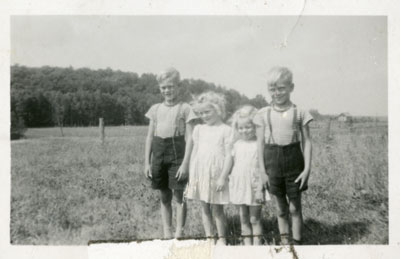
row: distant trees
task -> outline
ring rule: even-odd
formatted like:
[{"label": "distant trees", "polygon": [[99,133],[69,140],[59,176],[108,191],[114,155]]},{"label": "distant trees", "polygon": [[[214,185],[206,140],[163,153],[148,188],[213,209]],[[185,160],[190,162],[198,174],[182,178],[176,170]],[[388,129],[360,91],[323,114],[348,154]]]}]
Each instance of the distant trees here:
[{"label": "distant trees", "polygon": [[250,104],[251,104],[258,109],[259,109],[268,105],[268,103],[262,95],[259,94],[255,96],[256,97],[250,100]]},{"label": "distant trees", "polygon": [[18,117],[14,111],[12,111],[11,114],[11,131],[10,133],[12,141],[14,139],[18,139],[24,136],[26,129],[22,119]]},{"label": "distant trees", "polygon": [[[142,74],[140,77],[137,73],[116,71],[109,69],[92,70],[87,68],[74,69],[71,67],[67,68],[49,67],[32,68],[16,65],[11,67],[11,103],[12,125],[24,125],[28,127],[38,127],[59,126],[62,131],[62,126],[86,126],[97,125],[99,116],[103,118],[107,125],[142,125],[148,123],[144,115],[151,105],[162,100],[160,95],[155,74]],[[259,108],[268,104],[260,94],[251,100],[237,91],[215,85],[201,80],[183,79],[179,91],[184,101],[189,101],[195,96],[204,91],[211,90],[224,93],[228,101],[227,109],[228,115],[233,113],[234,109],[241,105],[250,103]]]}]

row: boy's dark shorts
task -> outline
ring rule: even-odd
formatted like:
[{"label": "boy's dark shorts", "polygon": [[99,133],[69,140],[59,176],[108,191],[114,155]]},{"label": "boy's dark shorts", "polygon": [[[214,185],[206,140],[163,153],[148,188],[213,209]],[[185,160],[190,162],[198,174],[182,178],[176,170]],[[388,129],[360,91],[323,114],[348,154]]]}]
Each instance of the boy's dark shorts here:
[{"label": "boy's dark shorts", "polygon": [[300,181],[295,183],[296,179],[304,169],[304,159],[299,141],[288,145],[282,146],[274,144],[265,144],[264,157],[265,168],[269,178],[269,192],[274,195],[279,196],[283,196],[287,195],[290,200],[298,197],[302,191],[308,190],[307,184],[300,190]]},{"label": "boy's dark shorts", "polygon": [[187,179],[179,181],[176,178],[176,174],[183,160],[185,152],[185,141],[184,136],[175,137],[167,138],[161,138],[154,135],[152,143],[152,161],[151,159],[152,187],[154,189],[161,189],[182,190],[186,187]]}]

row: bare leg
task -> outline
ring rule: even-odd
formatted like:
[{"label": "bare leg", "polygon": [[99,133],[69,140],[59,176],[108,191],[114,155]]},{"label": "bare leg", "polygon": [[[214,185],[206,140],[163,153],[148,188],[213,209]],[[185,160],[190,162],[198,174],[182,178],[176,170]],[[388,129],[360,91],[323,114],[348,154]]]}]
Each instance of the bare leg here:
[{"label": "bare leg", "polygon": [[186,206],[186,202],[183,201],[183,190],[174,190],[173,194],[174,200],[175,200],[177,204],[176,219],[176,227],[175,238],[179,238],[182,237],[183,232],[183,228],[185,224],[187,208]]},{"label": "bare leg", "polygon": [[287,200],[285,196],[279,196],[273,195],[276,201],[277,216],[278,220],[278,225],[281,236],[281,244],[283,245],[287,245],[289,241],[288,236],[289,236],[289,232],[288,211],[288,204]]},{"label": "bare leg", "polygon": [[243,241],[244,239],[244,245],[252,245],[252,241],[251,234],[252,236],[252,231],[250,223],[249,208],[249,206],[244,205],[240,205],[240,211],[241,229],[241,233],[243,237],[244,235]]},{"label": "bare leg", "polygon": [[302,237],[302,231],[303,221],[302,212],[301,199],[301,195],[297,197],[297,198],[289,200],[289,210],[291,215],[292,221],[292,225],[293,239],[297,241],[301,241]]},{"label": "bare leg", "polygon": [[163,224],[164,238],[168,238],[166,239],[172,238],[172,233],[171,229],[172,221],[172,209],[171,205],[172,195],[172,191],[169,189],[162,189],[164,190],[160,190],[161,206],[161,212],[162,220]]},{"label": "bare leg", "polygon": [[261,219],[261,206],[249,206],[250,218],[250,222],[252,227],[253,239],[253,244],[256,245],[261,245],[261,237],[263,232],[262,228]]},{"label": "bare leg", "polygon": [[215,220],[218,233],[218,238],[217,245],[226,245],[226,219],[223,207],[223,205],[212,205],[212,209]]},{"label": "bare leg", "polygon": [[203,225],[205,232],[207,238],[213,237],[212,236],[212,225],[213,225],[212,221],[211,208],[210,204],[206,203],[202,201],[201,203],[202,209],[202,217]]}]

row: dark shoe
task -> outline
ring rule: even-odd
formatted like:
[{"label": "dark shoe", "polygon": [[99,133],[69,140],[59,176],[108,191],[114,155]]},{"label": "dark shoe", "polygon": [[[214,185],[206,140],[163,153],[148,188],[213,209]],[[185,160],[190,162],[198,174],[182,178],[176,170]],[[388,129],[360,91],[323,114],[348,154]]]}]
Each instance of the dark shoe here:
[{"label": "dark shoe", "polygon": [[292,241],[293,245],[302,245],[302,241],[300,240],[293,239],[293,243]]}]

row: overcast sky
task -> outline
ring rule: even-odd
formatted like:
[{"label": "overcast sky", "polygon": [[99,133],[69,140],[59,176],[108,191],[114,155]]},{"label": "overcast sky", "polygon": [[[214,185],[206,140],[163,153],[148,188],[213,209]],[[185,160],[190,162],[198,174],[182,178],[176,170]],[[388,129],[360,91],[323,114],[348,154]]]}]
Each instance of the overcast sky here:
[{"label": "overcast sky", "polygon": [[88,67],[93,69],[108,68],[141,73],[157,73],[168,66],[175,66],[181,73],[182,78],[191,78],[200,79],[237,90],[251,98],[258,94],[263,94],[269,100],[266,90],[266,75],[269,68],[278,65],[288,66],[293,72],[295,87],[292,97],[293,102],[307,109],[317,109],[322,113],[336,114],[342,112],[348,112],[355,115],[387,115],[387,25],[385,17],[373,16],[306,16],[299,19],[295,16],[13,16],[11,22],[11,63],[36,67],[44,65],[75,68]]}]

